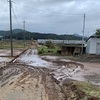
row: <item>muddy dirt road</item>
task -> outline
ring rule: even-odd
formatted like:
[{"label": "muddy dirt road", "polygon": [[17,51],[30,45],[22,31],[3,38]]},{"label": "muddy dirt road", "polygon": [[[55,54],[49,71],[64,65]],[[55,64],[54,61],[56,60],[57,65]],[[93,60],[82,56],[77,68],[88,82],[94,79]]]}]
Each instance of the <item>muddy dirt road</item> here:
[{"label": "muddy dirt road", "polygon": [[[82,64],[67,60],[56,57],[50,57],[45,56],[43,57],[39,57],[38,54],[37,49],[34,48],[36,47],[32,47],[18,57],[17,59],[13,60],[13,62],[2,68],[1,67],[0,74],[1,72],[0,79],[0,100],[86,100],[85,93],[79,90],[75,85],[70,82],[73,81],[77,81],[75,80],[81,81],[85,81],[88,79],[84,77],[84,73],[86,73],[87,69],[86,72],[83,64]],[[89,100],[91,99],[86,99]],[[93,100],[95,100],[94,98]]]},{"label": "muddy dirt road", "polygon": [[0,86],[1,84],[0,93],[0,100],[65,100],[65,96],[58,84],[56,82],[51,75],[48,74],[48,69],[43,68],[37,69],[39,68],[32,68],[28,66],[23,65],[19,65],[14,64],[7,66],[7,67],[3,72],[3,77],[0,78]]},{"label": "muddy dirt road", "polygon": [[25,52],[12,62],[14,63],[23,64],[32,66],[38,68],[47,68],[49,70],[53,70],[49,72],[49,73],[53,75],[54,78],[58,80],[58,81],[62,83],[61,84],[65,82],[66,82],[67,79],[75,80],[79,81],[88,82],[91,84],[98,85],[100,85],[100,65],[95,63],[84,63],[76,62],[69,60],[64,59],[60,57],[54,56],[44,56],[40,57],[38,54],[37,48],[36,50],[33,46],[32,48],[29,49]]}]

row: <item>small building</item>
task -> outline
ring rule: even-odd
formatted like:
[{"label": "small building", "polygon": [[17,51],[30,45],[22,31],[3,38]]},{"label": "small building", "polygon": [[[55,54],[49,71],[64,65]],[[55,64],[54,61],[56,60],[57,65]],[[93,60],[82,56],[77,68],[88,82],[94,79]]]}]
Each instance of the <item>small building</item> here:
[{"label": "small building", "polygon": [[50,41],[54,44],[80,44],[85,43],[85,41],[79,40],[58,40],[46,39],[38,39],[37,43],[38,41],[38,44],[42,44],[43,45],[48,41]]},{"label": "small building", "polygon": [[87,41],[86,53],[89,54],[93,54],[100,55],[100,36],[98,36],[95,34],[91,36],[90,36]]},{"label": "small building", "polygon": [[50,41],[54,44],[62,44],[61,49],[62,50],[58,50],[57,53],[61,54],[74,55],[79,55],[85,53],[86,45],[85,46],[85,41],[81,40],[59,40],[45,39],[38,39],[37,43],[38,41],[38,44],[42,44],[43,45],[48,41]]},{"label": "small building", "polygon": [[69,55],[81,55],[81,53],[84,54],[85,52],[85,47],[86,49],[85,44],[69,44],[71,45],[66,45],[62,46],[62,53]]}]

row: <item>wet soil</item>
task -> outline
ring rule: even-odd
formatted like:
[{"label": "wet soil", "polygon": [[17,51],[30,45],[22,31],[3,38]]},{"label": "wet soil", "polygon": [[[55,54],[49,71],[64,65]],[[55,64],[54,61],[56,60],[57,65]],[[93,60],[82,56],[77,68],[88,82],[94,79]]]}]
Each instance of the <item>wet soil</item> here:
[{"label": "wet soil", "polygon": [[[53,60],[45,59],[52,63],[52,65],[44,67],[28,65],[28,63],[23,61],[24,62],[20,61],[20,56],[17,57],[19,58],[18,60],[14,59],[11,63],[1,69],[0,70],[0,100],[99,100],[98,98],[87,95],[77,87],[74,83],[76,80],[82,74],[80,74],[82,69],[86,70],[86,72],[84,73],[90,72],[90,73],[86,75],[91,75],[89,76],[85,76],[86,80],[87,79],[89,78],[92,82],[91,72],[93,76],[94,75],[93,70],[85,69],[86,67],[82,64],[76,62],[68,61],[62,61],[59,59]],[[27,57],[32,57],[32,59],[28,62],[30,62],[35,59],[33,55],[37,55],[37,51],[36,50],[34,51],[35,48],[32,47],[32,48],[23,53],[22,55]],[[99,75],[98,75],[97,80],[99,77]],[[43,61],[42,59],[41,61]],[[78,72],[79,74],[77,74]],[[76,78],[75,76],[76,74]],[[99,71],[98,73],[99,74]],[[94,77],[95,79],[95,76]]]},{"label": "wet soil", "polygon": [[100,55],[94,55],[82,54],[84,55],[76,56],[63,56],[64,58],[69,59],[75,61],[83,62],[96,63],[100,63]]},{"label": "wet soil", "polygon": [[19,65],[13,64],[8,66],[4,69],[2,73],[3,73],[0,78],[0,87],[1,85],[0,92],[0,100],[65,100],[65,95],[62,91],[60,86],[57,83],[54,78],[50,75],[49,74],[47,70],[49,69],[42,68],[38,69],[38,68],[29,67],[31,66]]},{"label": "wet soil", "polygon": [[[11,64],[7,66],[2,70],[2,75],[0,77],[0,100],[84,100],[84,98],[86,98],[86,94],[77,88],[77,86],[73,83],[75,82],[70,81],[66,83],[61,86],[59,85],[59,81],[58,81],[51,75],[49,73],[51,70],[44,68],[38,68],[30,66],[22,65],[24,64],[20,65],[15,64]],[[86,99],[88,100],[96,100],[94,99]],[[95,99],[98,100],[100,99]],[[94,98],[93,96],[92,98]]]}]

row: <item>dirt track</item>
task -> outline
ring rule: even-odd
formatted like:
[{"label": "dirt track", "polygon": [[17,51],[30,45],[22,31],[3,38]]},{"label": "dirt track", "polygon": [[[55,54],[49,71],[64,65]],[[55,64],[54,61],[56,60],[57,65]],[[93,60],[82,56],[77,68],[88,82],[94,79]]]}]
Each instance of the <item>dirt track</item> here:
[{"label": "dirt track", "polygon": [[23,65],[9,65],[9,67],[5,68],[7,69],[3,71],[3,77],[1,77],[0,82],[1,87],[0,92],[0,100],[65,100],[65,96],[64,93],[60,92],[62,91],[60,87],[54,80],[52,76],[47,73],[49,71],[46,69],[41,69],[33,68],[26,66],[26,67]]},{"label": "dirt track", "polygon": [[[79,72],[80,74],[80,70],[84,68],[83,67],[81,64],[77,63],[72,63],[74,62],[67,63],[64,61],[58,61],[52,60],[48,63],[37,56],[36,49],[34,52],[34,48],[31,48],[20,56],[19,55],[18,59],[14,60],[14,62],[1,69],[0,82],[0,87],[1,85],[0,92],[0,100],[85,100],[86,94],[78,89],[73,83],[74,79],[71,78],[75,76],[73,75],[76,75],[76,79]],[[86,99],[89,100],[96,100],[96,99]],[[38,59],[39,61],[38,63],[37,61]],[[49,66],[47,65],[52,64]],[[63,84],[60,83],[64,82],[63,83]],[[98,98],[97,100],[100,100]],[[53,64],[50,63],[52,62]],[[42,65],[44,66],[39,66]],[[31,62],[31,66],[30,64]],[[36,62],[35,60],[36,59]]]}]

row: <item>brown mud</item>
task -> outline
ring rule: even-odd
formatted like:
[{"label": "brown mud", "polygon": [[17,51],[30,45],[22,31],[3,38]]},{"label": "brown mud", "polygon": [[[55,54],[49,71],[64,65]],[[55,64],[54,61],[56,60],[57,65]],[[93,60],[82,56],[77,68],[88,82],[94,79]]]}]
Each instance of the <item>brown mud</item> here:
[{"label": "brown mud", "polygon": [[[19,61],[19,62],[17,61],[13,62],[15,59],[13,61],[6,66],[0,69],[0,100],[99,100],[98,98],[94,97],[92,97],[88,95],[84,92],[79,89],[74,83],[76,80],[66,77],[62,85],[61,83],[62,82],[58,80],[54,77],[53,72],[55,69],[43,67],[37,67],[31,66]],[[78,66],[81,66],[81,69],[84,69],[84,67],[82,64],[73,62],[68,62],[60,61],[56,60],[58,61],[51,61],[56,67],[57,65],[58,67],[58,71],[60,67],[59,66],[65,66],[64,68],[68,67],[66,68],[78,68]],[[28,55],[32,55],[33,53],[32,49],[34,49],[35,48],[31,48],[28,52],[26,51]],[[26,53],[24,52],[20,55],[25,55]],[[57,71],[57,68],[56,69]]]}]

